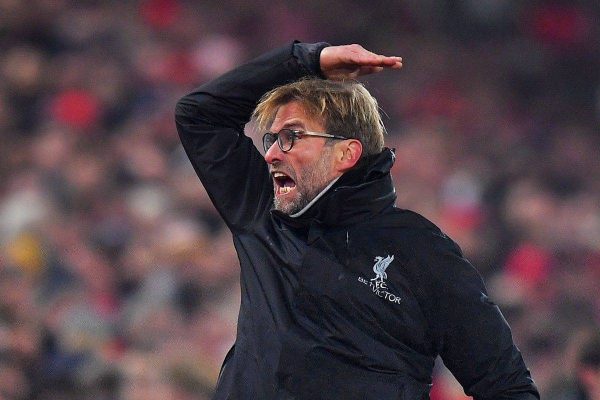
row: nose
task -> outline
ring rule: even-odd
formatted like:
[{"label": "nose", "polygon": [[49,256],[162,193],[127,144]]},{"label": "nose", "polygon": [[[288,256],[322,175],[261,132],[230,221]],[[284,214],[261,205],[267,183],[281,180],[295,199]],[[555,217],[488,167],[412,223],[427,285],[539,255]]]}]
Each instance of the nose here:
[{"label": "nose", "polygon": [[284,153],[280,148],[277,142],[276,142],[271,145],[271,146],[267,151],[264,156],[265,160],[268,164],[272,164],[282,160],[283,156],[284,158]]}]

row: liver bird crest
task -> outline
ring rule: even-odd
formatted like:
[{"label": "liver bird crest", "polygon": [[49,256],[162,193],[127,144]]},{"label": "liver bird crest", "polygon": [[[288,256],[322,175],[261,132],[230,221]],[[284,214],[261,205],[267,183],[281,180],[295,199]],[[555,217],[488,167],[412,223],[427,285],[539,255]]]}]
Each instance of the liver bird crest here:
[{"label": "liver bird crest", "polygon": [[383,282],[387,277],[386,270],[391,262],[395,259],[393,255],[389,255],[384,258],[380,256],[375,256],[375,262],[373,270],[377,276],[370,281],[376,281]]}]

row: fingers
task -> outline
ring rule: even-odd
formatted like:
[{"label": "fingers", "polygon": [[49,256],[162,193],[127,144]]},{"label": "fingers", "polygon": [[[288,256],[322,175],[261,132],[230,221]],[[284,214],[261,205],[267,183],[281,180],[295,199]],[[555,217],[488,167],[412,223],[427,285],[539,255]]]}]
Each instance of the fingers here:
[{"label": "fingers", "polygon": [[393,56],[391,57],[381,56],[379,57],[383,57],[383,58],[378,65],[384,67],[388,68],[397,69],[401,68],[403,66],[401,57]]},{"label": "fingers", "polygon": [[367,50],[358,44],[352,44],[352,45],[334,46],[327,47],[322,50],[320,57],[320,64],[322,73],[329,79],[334,79],[355,78],[358,76],[376,73],[380,72],[384,69],[400,69],[402,66],[402,58],[395,56],[388,56],[377,54]]},{"label": "fingers", "polygon": [[374,54],[373,55],[363,56],[356,58],[352,58],[347,61],[349,63],[353,63],[360,66],[385,67],[384,68],[402,68],[402,58],[394,56],[386,56]]},{"label": "fingers", "polygon": [[371,74],[378,73],[384,70],[386,68],[379,66],[362,66],[357,70],[355,78],[359,76],[367,75]]},{"label": "fingers", "polygon": [[378,66],[392,68],[400,68],[402,65],[402,58],[397,56],[387,56],[374,53],[365,49],[361,46],[357,44],[352,45],[343,46],[339,46],[347,50],[345,62],[352,63],[363,66]]}]

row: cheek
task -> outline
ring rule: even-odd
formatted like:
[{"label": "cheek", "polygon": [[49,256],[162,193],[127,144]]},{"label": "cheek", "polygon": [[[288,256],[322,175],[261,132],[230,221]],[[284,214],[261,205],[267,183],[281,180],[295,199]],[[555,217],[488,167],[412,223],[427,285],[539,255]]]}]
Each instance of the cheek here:
[{"label": "cheek", "polygon": [[296,176],[296,183],[308,177],[312,179],[326,179],[330,174],[332,167],[330,158],[331,154],[326,149],[321,148],[317,149],[303,149],[287,159],[288,164],[293,170]]},{"label": "cheek", "polygon": [[306,157],[302,154],[295,154],[294,157],[287,158],[288,164],[294,171],[298,179],[301,177],[303,171],[311,165],[311,161]]}]

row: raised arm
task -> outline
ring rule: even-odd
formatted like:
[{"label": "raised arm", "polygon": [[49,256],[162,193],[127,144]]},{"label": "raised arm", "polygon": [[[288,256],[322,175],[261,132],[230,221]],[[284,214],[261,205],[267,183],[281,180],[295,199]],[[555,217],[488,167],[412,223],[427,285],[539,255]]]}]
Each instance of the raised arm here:
[{"label": "raised arm", "polygon": [[308,75],[319,75],[319,54],[327,43],[309,44],[294,43],[263,55],[199,87],[179,101],[176,108],[176,125],[184,148],[211,199],[229,227],[233,229],[247,227],[261,214],[269,210],[272,199],[272,185],[265,161],[250,139],[243,134],[244,127],[261,96],[273,88]]},{"label": "raised arm", "polygon": [[220,77],[199,87],[179,101],[176,108],[176,124],[184,148],[214,204],[230,228],[247,228],[263,213],[270,209],[273,196],[272,184],[265,161],[250,139],[242,133],[261,95],[274,88],[309,75],[330,79],[348,79],[369,73],[375,73],[387,68],[401,68],[400,58],[377,55],[357,45],[330,46],[326,43],[306,44],[297,42],[268,53],[227,73]]}]

